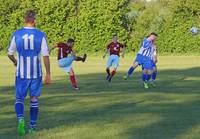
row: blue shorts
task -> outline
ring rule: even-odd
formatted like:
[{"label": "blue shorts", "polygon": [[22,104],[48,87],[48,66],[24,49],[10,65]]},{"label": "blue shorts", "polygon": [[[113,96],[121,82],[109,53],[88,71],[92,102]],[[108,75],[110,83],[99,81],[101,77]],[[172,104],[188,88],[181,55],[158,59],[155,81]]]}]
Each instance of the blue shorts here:
[{"label": "blue shorts", "polygon": [[142,65],[143,61],[143,56],[139,54],[137,54],[135,61],[136,63],[137,61],[139,65]]},{"label": "blue shorts", "polygon": [[71,56],[69,57],[63,58],[59,60],[58,59],[58,64],[60,68],[61,68],[66,72],[70,72],[72,67],[72,64],[75,59],[75,56]]},{"label": "blue shorts", "polygon": [[139,62],[137,63],[142,66],[143,69],[152,70],[153,69],[151,59],[148,57],[143,56],[139,54],[136,56],[135,62]]},{"label": "blue shorts", "polygon": [[32,97],[39,97],[40,95],[42,84],[42,77],[35,79],[22,79],[18,77],[17,76],[15,81],[16,91],[16,99],[20,99],[24,100],[26,98],[28,90],[29,90],[31,98]]},{"label": "blue shorts", "polygon": [[152,60],[151,59],[152,68],[156,68],[157,67],[155,62]]},{"label": "blue shorts", "polygon": [[115,69],[117,69],[119,65],[119,56],[117,55],[110,55],[109,59],[108,60],[106,68],[109,68],[113,65]]}]

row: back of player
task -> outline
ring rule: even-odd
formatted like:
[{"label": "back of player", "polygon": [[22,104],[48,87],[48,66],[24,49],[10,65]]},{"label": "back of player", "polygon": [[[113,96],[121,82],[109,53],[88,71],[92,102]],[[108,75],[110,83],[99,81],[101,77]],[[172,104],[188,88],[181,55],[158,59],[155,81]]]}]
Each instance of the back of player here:
[{"label": "back of player", "polygon": [[[40,31],[34,28],[30,27],[25,27],[21,29],[16,31],[13,35],[10,47],[10,49],[8,50],[12,51],[12,46],[16,46],[16,50],[18,55],[18,61],[16,75],[18,79],[41,79],[42,77],[42,71],[40,59],[40,55],[41,49],[47,49],[45,51],[47,52],[42,51],[43,53],[43,55],[48,55],[48,51],[45,34]],[[43,47],[41,48],[41,44]]]},{"label": "back of player", "polygon": [[[13,34],[11,42],[9,47],[8,52],[9,57],[14,64],[16,67],[17,65],[16,72],[16,83],[15,81],[16,89],[16,99],[15,108],[16,114],[18,121],[18,131],[19,135],[24,135],[25,133],[24,108],[24,101],[27,95],[28,89],[30,93],[30,127],[29,132],[35,132],[36,123],[38,115],[38,98],[40,95],[41,88],[42,84],[42,68],[40,59],[40,55],[41,53],[44,57],[44,61],[47,75],[46,77],[47,81],[48,84],[50,79],[50,74],[49,53],[46,38],[44,33],[34,28],[35,24],[35,15],[34,11],[28,11],[26,16],[28,21],[26,23],[26,27],[23,28],[18,30]],[[17,53],[17,60],[15,59],[14,54],[15,50]]]}]

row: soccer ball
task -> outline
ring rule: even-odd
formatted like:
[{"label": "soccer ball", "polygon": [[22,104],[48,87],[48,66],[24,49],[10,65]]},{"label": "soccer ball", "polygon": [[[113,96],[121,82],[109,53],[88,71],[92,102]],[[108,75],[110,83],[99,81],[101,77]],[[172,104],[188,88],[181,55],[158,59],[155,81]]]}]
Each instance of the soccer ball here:
[{"label": "soccer ball", "polygon": [[192,34],[193,35],[197,35],[198,33],[198,28],[196,27],[192,27],[190,30],[190,31]]}]

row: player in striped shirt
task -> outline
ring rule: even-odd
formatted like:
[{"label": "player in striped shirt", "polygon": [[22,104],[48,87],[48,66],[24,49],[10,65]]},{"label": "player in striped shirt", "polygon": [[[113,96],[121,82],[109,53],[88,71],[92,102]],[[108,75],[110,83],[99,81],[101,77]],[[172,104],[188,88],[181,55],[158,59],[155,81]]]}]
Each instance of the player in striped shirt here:
[{"label": "player in striped shirt", "polygon": [[[44,63],[46,71],[45,82],[47,84],[49,84],[51,80],[50,75],[50,69],[49,52],[47,44],[46,35],[39,30],[35,28],[36,20],[36,13],[31,10],[26,12],[25,19],[25,27],[14,32],[8,50],[8,57],[13,63],[16,67],[16,79],[15,83],[16,89],[16,95],[15,110],[18,121],[18,135],[25,135],[24,107],[24,101],[27,95],[28,89],[30,93],[30,124],[29,133],[34,133],[35,131],[39,108],[38,98],[40,95],[42,84],[42,68],[41,64],[40,55],[44,56],[43,57]],[[17,52],[17,58],[16,60],[13,53]]]},{"label": "player in striped shirt", "polygon": [[75,42],[72,38],[68,39],[68,41],[63,43],[63,42],[58,43],[53,47],[52,47],[50,51],[51,51],[56,48],[58,48],[58,63],[59,67],[63,69],[65,72],[69,74],[71,83],[73,87],[75,90],[79,90],[75,76],[74,71],[72,67],[73,60],[74,61],[80,61],[85,62],[85,61],[87,57],[87,56],[85,53],[83,57],[76,56],[75,52],[73,50],[74,42]]},{"label": "player in striped shirt", "polygon": [[131,75],[138,66],[141,65],[143,68],[143,74],[142,78],[144,83],[144,87],[147,88],[148,88],[148,81],[150,80],[152,69],[152,65],[151,61],[152,51],[153,44],[156,40],[157,38],[157,34],[153,32],[148,36],[148,37],[144,39],[142,43],[139,51],[133,64],[133,66],[131,66],[126,76],[124,76],[124,79],[127,80],[127,78],[131,76]]}]

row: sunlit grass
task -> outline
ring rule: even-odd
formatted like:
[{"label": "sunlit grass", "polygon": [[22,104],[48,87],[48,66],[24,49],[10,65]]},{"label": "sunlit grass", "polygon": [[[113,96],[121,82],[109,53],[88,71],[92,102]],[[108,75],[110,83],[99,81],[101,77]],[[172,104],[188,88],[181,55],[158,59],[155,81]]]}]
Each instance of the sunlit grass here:
[{"label": "sunlit grass", "polygon": [[[40,99],[40,114],[38,122],[38,132],[32,137],[35,138],[50,139],[54,138],[59,139],[196,139],[200,138],[200,114],[199,110],[200,102],[200,85],[199,87],[200,78],[199,57],[182,57],[168,56],[159,58],[159,72],[156,87],[145,91],[141,86],[141,70],[139,67],[129,81],[124,81],[121,77],[125,74],[132,62],[132,57],[121,59],[119,69],[117,74],[114,78],[112,83],[105,82],[105,68],[106,60],[99,57],[89,56],[87,63],[74,63],[74,68],[81,91],[74,91],[71,87],[68,77],[62,70],[58,68],[55,56],[51,60],[52,76],[53,82],[51,85],[43,87]],[[17,138],[16,125],[16,120],[14,110],[15,89],[14,85],[15,75],[15,68],[6,57],[1,56],[0,61],[1,65],[0,70],[0,138],[4,139],[11,138]],[[29,101],[27,98],[26,103],[26,122],[28,128],[29,110]],[[25,138],[33,138],[27,134]]]}]

